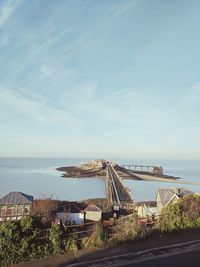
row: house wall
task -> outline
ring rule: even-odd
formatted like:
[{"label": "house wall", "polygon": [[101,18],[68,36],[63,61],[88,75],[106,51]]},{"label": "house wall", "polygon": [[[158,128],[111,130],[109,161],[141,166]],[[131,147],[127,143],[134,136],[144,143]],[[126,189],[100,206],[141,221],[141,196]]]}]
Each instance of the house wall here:
[{"label": "house wall", "polygon": [[149,207],[146,205],[143,205],[139,206],[137,210],[138,216],[139,217],[143,218],[148,216],[157,215],[158,211],[157,207]]},{"label": "house wall", "polygon": [[102,216],[102,212],[98,211],[100,212],[86,211],[85,214],[85,218],[86,220],[97,221],[101,220]]},{"label": "house wall", "polygon": [[63,223],[69,222],[73,222],[73,221],[77,224],[83,224],[84,222],[84,214],[82,213],[67,213],[61,212],[63,213],[56,213],[57,217],[58,218],[63,221]]},{"label": "house wall", "polygon": [[160,194],[158,192],[156,200],[157,201],[157,205],[158,213],[160,213],[163,207],[162,203],[161,202]]},{"label": "house wall", "polygon": [[144,207],[143,206],[139,206],[137,209],[137,213],[139,217],[145,217],[144,212]]},{"label": "house wall", "polygon": [[20,219],[25,216],[30,215],[31,211],[31,204],[25,204],[23,205],[1,205],[0,208],[0,221],[9,220],[15,220]]},{"label": "house wall", "polygon": [[56,217],[61,220],[64,224],[68,221],[68,213],[67,213],[61,212],[63,213],[56,213]]}]

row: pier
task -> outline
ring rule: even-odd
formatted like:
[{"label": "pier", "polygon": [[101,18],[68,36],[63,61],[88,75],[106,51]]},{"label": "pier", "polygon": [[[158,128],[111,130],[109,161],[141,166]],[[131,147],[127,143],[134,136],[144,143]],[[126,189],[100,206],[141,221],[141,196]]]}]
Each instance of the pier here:
[{"label": "pier", "polygon": [[132,171],[148,172],[153,173],[158,173],[162,174],[163,172],[163,167],[161,166],[144,165],[135,165],[132,164],[128,165],[123,165],[120,167],[125,168]]},{"label": "pier", "polygon": [[132,203],[133,201],[128,191],[124,186],[122,183],[120,178],[114,168],[111,164],[107,164],[107,188],[108,202],[110,207],[114,207],[114,210],[117,206],[118,208],[122,207],[123,204]]}]

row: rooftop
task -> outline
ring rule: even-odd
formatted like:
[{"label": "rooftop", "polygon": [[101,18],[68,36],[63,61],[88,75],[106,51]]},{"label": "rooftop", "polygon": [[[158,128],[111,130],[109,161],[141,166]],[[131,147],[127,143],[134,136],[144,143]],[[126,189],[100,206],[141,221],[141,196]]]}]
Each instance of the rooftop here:
[{"label": "rooftop", "polygon": [[185,196],[188,195],[194,194],[194,192],[190,190],[183,188],[161,188],[163,189],[159,189],[158,192],[159,193],[162,205],[164,206],[174,197],[180,198]]},{"label": "rooftop", "polygon": [[91,205],[87,205],[89,206],[83,211],[88,211],[97,212],[101,212],[101,209],[99,208],[95,205],[89,204]]},{"label": "rooftop", "polygon": [[7,194],[7,195],[0,199],[0,205],[7,205],[11,204],[12,205],[27,204],[31,204],[33,201],[33,196],[25,194],[26,193],[18,192],[14,192],[16,191],[12,192],[11,192]]}]

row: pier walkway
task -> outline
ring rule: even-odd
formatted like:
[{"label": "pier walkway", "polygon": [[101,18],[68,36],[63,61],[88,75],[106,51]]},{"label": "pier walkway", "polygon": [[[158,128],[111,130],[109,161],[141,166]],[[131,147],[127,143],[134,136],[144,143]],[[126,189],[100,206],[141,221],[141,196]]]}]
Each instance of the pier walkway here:
[{"label": "pier walkway", "polygon": [[121,167],[132,171],[147,172],[154,173],[158,173],[162,174],[163,172],[163,167],[161,166],[144,165],[136,165],[130,164],[128,165],[122,165]]},{"label": "pier walkway", "polygon": [[111,164],[107,164],[107,185],[108,197],[108,201],[110,206],[116,206],[116,205],[120,207],[122,204],[127,203],[132,203],[133,201],[127,189],[128,188],[125,188],[121,181],[121,180],[114,168]]}]

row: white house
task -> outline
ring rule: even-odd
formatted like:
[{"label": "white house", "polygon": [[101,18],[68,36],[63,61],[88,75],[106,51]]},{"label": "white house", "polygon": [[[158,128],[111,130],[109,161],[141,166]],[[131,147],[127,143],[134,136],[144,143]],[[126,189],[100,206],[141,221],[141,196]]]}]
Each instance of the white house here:
[{"label": "white house", "polygon": [[84,222],[84,212],[78,207],[74,204],[72,204],[68,206],[66,211],[56,213],[56,217],[60,219],[64,224],[83,224]]}]

